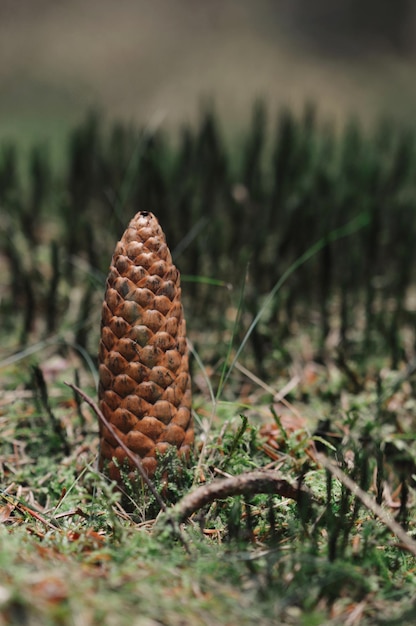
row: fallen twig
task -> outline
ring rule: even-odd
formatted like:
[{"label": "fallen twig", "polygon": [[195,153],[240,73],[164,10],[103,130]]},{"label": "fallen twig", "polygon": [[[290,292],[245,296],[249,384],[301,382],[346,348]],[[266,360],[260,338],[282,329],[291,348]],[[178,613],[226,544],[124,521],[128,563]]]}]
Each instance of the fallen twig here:
[{"label": "fallen twig", "polygon": [[[138,456],[131,452],[105,417],[95,402],[73,383],[65,383],[81,396],[93,410],[101,421],[108,429],[137,468],[144,481],[156,499],[164,514],[163,518],[171,524],[175,531],[180,536],[178,525],[182,523],[196,511],[215,500],[223,500],[230,496],[266,493],[278,495],[298,501],[303,497],[307,503],[313,499],[309,490],[299,484],[291,482],[284,478],[277,471],[255,471],[224,479],[215,481],[207,485],[203,485],[186,495],[173,507],[168,509],[144,469]],[[182,541],[187,545],[181,536]]]},{"label": "fallen twig", "polygon": [[146,471],[143,466],[139,457],[130,450],[119,436],[112,424],[108,421],[96,403],[78,387],[71,383],[64,383],[71,388],[82,397],[85,402],[91,407],[99,419],[106,427],[117,442],[122,448],[128,458],[130,459],[137,469],[141,477],[155,498],[161,510],[166,512],[166,505],[152,482],[148,476]]},{"label": "fallen twig", "polygon": [[156,489],[153,483],[148,476],[143,466],[139,457],[132,452],[124,443],[115,430],[112,424],[110,424],[94,401],[78,387],[71,383],[65,383],[83,398],[86,403],[91,407],[99,419],[108,429],[123,449],[129,459],[133,462],[140,474],[144,482],[148,487],[158,503],[162,512],[164,513],[165,517],[169,522],[172,528],[173,535],[179,538],[188,554],[191,554],[189,546],[178,525],[168,509],[165,503]]},{"label": "fallen twig", "polygon": [[364,491],[332,461],[322,454],[317,454],[316,458],[318,462],[336,478],[373,513],[383,522],[399,540],[404,548],[416,557],[416,543],[402,527],[402,526],[395,521],[388,512],[379,505],[376,502],[369,494]]},{"label": "fallen twig", "polygon": [[35,519],[40,522],[47,527],[58,532],[59,528],[53,524],[39,513],[28,506],[24,504],[17,498],[8,494],[4,490],[0,490],[0,497],[6,501],[10,507],[10,512],[14,509],[25,515],[27,515]]},{"label": "fallen twig", "polygon": [[206,505],[216,500],[222,500],[231,496],[242,495],[247,496],[264,493],[277,495],[297,501],[304,497],[307,503],[312,500],[312,495],[305,487],[289,481],[276,471],[263,471],[259,470],[220,480],[216,480],[211,483],[200,486],[190,493],[184,496],[170,511],[178,524],[185,522],[192,514]]}]

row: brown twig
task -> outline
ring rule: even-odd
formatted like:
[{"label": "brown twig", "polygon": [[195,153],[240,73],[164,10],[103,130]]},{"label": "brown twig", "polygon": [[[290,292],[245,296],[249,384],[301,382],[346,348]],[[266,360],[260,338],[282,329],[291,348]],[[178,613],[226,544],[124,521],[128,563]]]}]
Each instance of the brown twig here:
[{"label": "brown twig", "polygon": [[108,430],[117,442],[122,448],[128,458],[130,459],[137,469],[141,477],[155,498],[161,510],[165,513],[167,506],[156,489],[153,483],[148,476],[141,462],[140,458],[130,450],[119,436],[114,427],[106,418],[96,403],[78,387],[71,383],[64,383],[71,388],[82,397],[85,402],[90,406],[99,419]]},{"label": "brown twig", "polygon": [[71,388],[82,397],[85,402],[91,407],[101,422],[105,425],[116,440],[123,449],[127,456],[134,464],[138,470],[143,480],[155,498],[164,514],[165,518],[171,525],[173,535],[179,538],[187,553],[191,555],[191,550],[176,521],[171,514],[162,498],[149,478],[138,456],[131,452],[118,435],[113,426],[107,420],[98,406],[88,395],[75,385],[71,383],[64,383]]},{"label": "brown twig", "polygon": [[93,410],[101,421],[108,429],[137,468],[144,481],[158,502],[161,509],[166,515],[164,519],[170,523],[175,531],[180,537],[187,549],[186,543],[177,526],[182,523],[196,511],[215,500],[223,500],[230,496],[266,493],[278,495],[298,501],[303,498],[310,502],[312,497],[310,492],[304,487],[288,481],[275,471],[255,471],[224,479],[215,481],[207,485],[203,485],[186,495],[172,508],[168,509],[146,473],[141,463],[140,458],[130,451],[115,431],[114,427],[110,424],[94,401],[78,387],[71,383],[65,383],[82,397]]},{"label": "brown twig", "polygon": [[285,479],[277,471],[254,471],[236,476],[215,481],[197,488],[192,492],[186,495],[173,507],[172,512],[177,523],[182,523],[196,511],[216,500],[222,500],[231,496],[242,495],[248,496],[263,493],[273,494],[299,501],[301,497],[311,502],[311,493],[305,487],[292,483]]},{"label": "brown twig", "polygon": [[0,495],[12,508],[22,513],[30,516],[37,520],[47,527],[58,532],[59,528],[53,524],[39,513],[26,505],[20,502],[16,497],[12,496],[1,490]]},{"label": "brown twig", "polygon": [[416,557],[416,541],[411,538],[405,531],[400,524],[395,521],[388,512],[379,505],[376,502],[369,494],[364,491],[347,475],[334,463],[325,456],[321,454],[317,454],[317,461],[345,486],[351,493],[363,503],[366,508],[376,515],[399,540],[404,548]]}]

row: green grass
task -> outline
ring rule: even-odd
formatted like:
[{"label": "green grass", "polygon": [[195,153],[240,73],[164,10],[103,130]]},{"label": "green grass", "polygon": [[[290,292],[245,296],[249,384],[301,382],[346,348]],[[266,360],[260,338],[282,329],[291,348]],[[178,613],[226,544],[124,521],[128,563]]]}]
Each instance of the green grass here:
[{"label": "green grass", "polygon": [[[182,528],[183,543],[169,533],[169,526],[154,528],[157,508],[148,493],[136,494],[136,505],[130,517],[120,507],[119,496],[95,469],[97,445],[96,418],[83,403],[79,411],[70,390],[60,382],[71,375],[71,365],[48,384],[47,412],[31,370],[27,365],[4,370],[9,389],[4,395],[1,408],[0,579],[0,616],[4,624],[131,624],[274,624],[384,624],[411,609],[415,578],[413,557],[382,522],[313,460],[311,431],[320,419],[331,418],[331,437],[324,431],[317,434],[315,442],[338,460],[346,473],[375,499],[378,495],[375,468],[382,472],[385,486],[382,504],[395,517],[400,510],[400,493],[394,494],[402,475],[411,493],[398,515],[410,535],[414,532],[413,458],[413,431],[393,432],[392,424],[397,419],[403,427],[413,406],[411,382],[394,372],[383,372],[381,387],[368,377],[360,394],[348,392],[345,374],[329,365],[291,391],[288,406],[257,400],[258,386],[251,382],[240,405],[218,399],[214,416],[209,396],[197,395],[198,442],[203,435],[207,447],[201,465],[176,490],[176,499],[190,491],[192,480],[208,482],[224,474],[235,475],[266,466],[279,468],[288,480],[301,476],[317,502],[310,509],[278,496],[241,496],[215,502],[198,513]],[[66,456],[52,419],[60,422],[70,452]],[[303,416],[305,394],[309,392],[309,417]],[[266,439],[265,423],[273,435]]]},{"label": "green grass", "polygon": [[[160,127],[156,132],[119,123],[108,124],[98,113],[92,113],[67,135],[62,157],[56,158],[53,146],[34,146],[30,151],[0,141],[0,202],[3,214],[0,226],[1,313],[10,332],[5,339],[25,347],[33,330],[35,338],[73,327],[77,346],[95,355],[95,334],[84,324],[98,302],[115,242],[134,213],[141,208],[155,212],[162,225],[175,259],[185,279],[184,298],[191,312],[188,326],[191,331],[208,326],[221,333],[228,308],[237,307],[241,283],[245,283],[242,320],[236,340],[244,341],[245,330],[253,324],[267,299],[267,311],[249,338],[244,353],[255,358],[255,370],[264,378],[273,366],[273,351],[282,357],[296,325],[314,323],[320,335],[320,350],[324,354],[328,337],[339,334],[339,346],[346,358],[364,359],[368,353],[390,355],[392,370],[413,355],[415,322],[412,292],[414,281],[415,204],[416,200],[414,132],[382,119],[371,131],[354,120],[337,131],[320,120],[314,107],[309,104],[299,116],[285,109],[272,124],[262,102],[253,108],[252,120],[241,139],[241,148],[225,140],[220,119],[208,108],[196,127],[184,127],[177,143]],[[361,227],[347,237],[334,240],[333,233],[360,222]],[[274,288],[285,276],[289,278],[276,295]],[[224,358],[217,341],[213,359]],[[303,262],[314,244],[318,246],[307,263]]]},{"label": "green grass", "polygon": [[[317,126],[312,108],[299,121],[286,111],[279,122],[272,164],[262,170],[263,110],[258,108],[241,165],[229,160],[212,114],[207,114],[196,133],[185,130],[177,153],[168,148],[163,134],[147,136],[117,125],[104,135],[94,115],[70,135],[67,165],[58,173],[40,151],[32,151],[25,181],[13,175],[16,162],[7,150],[1,154],[0,191],[6,211],[1,227],[0,340],[0,624],[135,624],[142,626],[198,624],[373,625],[414,622],[415,557],[411,539],[415,534],[415,347],[412,262],[414,245],[414,150],[406,135],[385,127],[383,137],[367,138],[352,124],[340,139]],[[168,505],[168,515],[160,516],[157,500],[140,487],[128,503],[129,513],[111,484],[96,471],[98,420],[91,410],[65,383],[73,383],[95,397],[99,317],[105,272],[117,235],[136,209],[156,206],[171,245],[182,247],[179,266],[192,280],[182,282],[191,344],[197,446],[193,466],[179,472],[171,465],[169,486],[156,476],[155,485]],[[177,532],[172,532],[170,505],[203,483],[264,468],[272,469],[310,489],[312,503],[262,493],[229,497],[204,506]],[[316,454],[316,447],[343,473],[340,480]],[[253,206],[260,209],[262,230],[253,227]],[[353,496],[354,485],[370,496],[368,503]],[[391,517],[408,533],[399,539]],[[372,268],[373,251],[384,261]],[[360,222],[371,213],[370,227]],[[276,267],[276,248],[283,253]],[[326,267],[338,268],[328,277]]]}]

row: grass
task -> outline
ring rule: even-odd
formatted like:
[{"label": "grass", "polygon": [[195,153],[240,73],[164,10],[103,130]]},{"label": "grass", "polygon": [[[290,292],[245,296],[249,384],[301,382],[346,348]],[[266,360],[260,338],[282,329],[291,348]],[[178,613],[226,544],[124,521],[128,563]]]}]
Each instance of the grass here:
[{"label": "grass", "polygon": [[[239,220],[240,236],[230,226],[236,207],[234,178],[212,116],[208,113],[195,137],[187,129],[179,153],[167,159],[163,137],[141,137],[115,125],[109,150],[94,116],[71,134],[68,169],[59,177],[39,150],[31,152],[31,176],[24,186],[12,177],[16,162],[7,150],[3,155],[1,193],[8,214],[2,229],[1,282],[0,511],[0,624],[136,624],[144,626],[197,624],[374,625],[410,623],[414,620],[415,555],[412,539],[415,533],[415,354],[412,273],[398,270],[410,268],[413,251],[413,150],[403,134],[381,160],[376,145],[351,126],[337,145],[336,171],[312,149],[324,141],[308,110],[301,123],[288,113],[280,119],[274,161],[278,183],[256,186],[262,178],[257,143],[262,132],[254,127],[246,161],[245,199],[237,200],[250,217],[252,201],[262,207],[263,229],[270,237],[268,247],[262,247],[261,232]],[[133,492],[128,514],[119,494],[96,469],[98,421],[92,409],[64,383],[73,383],[93,398],[96,390],[96,351],[107,244],[137,201],[140,207],[158,203],[179,217],[169,221],[169,242],[177,240],[190,281],[183,281],[191,343],[197,446],[192,468],[170,467],[168,485],[162,471],[154,482],[168,508],[162,516],[157,500],[143,488]],[[222,477],[236,476],[266,468],[309,491],[310,500],[253,492],[206,502],[179,531],[172,523],[176,509],[188,492]],[[286,225],[285,263],[275,268],[273,238],[276,215],[271,209],[271,199]],[[392,204],[379,216],[371,209],[374,186],[381,192],[388,177]],[[371,272],[371,253],[385,247],[395,261],[394,270]],[[344,184],[334,220],[325,185],[327,175]],[[234,291],[229,286],[230,250],[242,236],[246,242],[237,263],[232,259]],[[393,230],[394,199],[406,204],[408,220]],[[316,206],[329,223],[310,230],[310,211]],[[215,218],[208,221],[220,237],[202,238],[210,206],[215,206]],[[370,205],[371,228],[363,227],[367,199]],[[264,257],[250,257],[249,249],[264,251]],[[356,154],[369,171],[355,166]],[[344,216],[345,201],[352,198],[350,211]],[[345,253],[353,257],[345,273]],[[328,277],[326,264],[339,269]],[[248,179],[254,166],[260,177]]]},{"label": "grass", "polygon": [[[291,500],[269,495],[240,496],[213,503],[194,515],[181,531],[188,550],[162,525],[155,526],[155,506],[148,494],[141,493],[131,517],[120,507],[119,496],[95,469],[97,442],[95,417],[84,403],[78,406],[70,390],[61,383],[73,369],[69,365],[42,389],[35,370],[27,365],[5,369],[6,386],[1,407],[0,607],[2,624],[131,624],[271,624],[277,619],[282,624],[389,624],[412,610],[415,577],[414,558],[383,523],[315,460],[314,445],[339,462],[341,468],[391,515],[398,519],[411,537],[414,531],[413,464],[413,433],[407,427],[414,404],[411,379],[385,369],[378,378],[368,376],[360,393],[348,391],[348,376],[331,362],[319,368],[313,362],[306,364],[302,379],[282,402],[277,403],[255,382],[249,381],[236,404],[217,399],[214,415],[209,395],[195,395],[200,439],[207,444],[203,459],[176,490],[175,499],[190,491],[193,481],[207,483],[220,476],[237,474],[263,467],[278,468],[287,479],[302,476],[316,503],[305,509]],[[315,424],[330,417],[330,433]],[[409,493],[403,503],[403,488],[398,488],[403,479]],[[308,415],[302,413],[307,393]],[[395,421],[403,427],[400,433],[393,426]],[[227,386],[237,384],[231,375]],[[91,375],[88,390],[93,394]]]}]

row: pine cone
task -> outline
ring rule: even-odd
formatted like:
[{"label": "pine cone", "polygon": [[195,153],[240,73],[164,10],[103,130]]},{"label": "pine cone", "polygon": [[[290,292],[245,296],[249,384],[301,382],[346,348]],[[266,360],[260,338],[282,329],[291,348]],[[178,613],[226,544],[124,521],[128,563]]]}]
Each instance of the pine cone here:
[{"label": "pine cone", "polygon": [[[188,457],[194,440],[191,406],[191,394],[186,337],[186,328],[181,301],[180,275],[173,263],[162,229],[153,213],[142,211],[135,215],[115,249],[107,280],[105,298],[103,303],[99,357],[99,393],[100,409],[129,449],[141,458],[143,466],[150,477],[155,473],[158,455],[165,453],[174,445],[182,456]],[[108,429],[100,425],[100,454],[99,465],[114,481],[122,482],[119,467],[126,467],[130,480],[137,478],[135,468]]]}]

